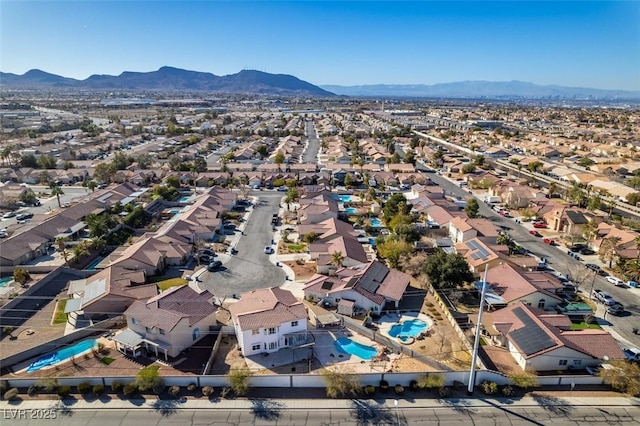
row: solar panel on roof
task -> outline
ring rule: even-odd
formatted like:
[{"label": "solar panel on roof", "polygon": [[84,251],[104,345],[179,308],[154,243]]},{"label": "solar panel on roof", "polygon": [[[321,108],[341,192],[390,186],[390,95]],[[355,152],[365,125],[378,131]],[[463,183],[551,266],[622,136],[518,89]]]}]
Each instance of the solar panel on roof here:
[{"label": "solar panel on roof", "polygon": [[324,281],[321,287],[324,290],[330,290],[332,288],[333,284],[331,281]]},{"label": "solar panel on roof", "polygon": [[357,281],[358,281],[359,277],[352,277],[347,283],[345,286],[346,288],[350,288],[354,286]]},{"label": "solar panel on roof", "polygon": [[556,345],[556,342],[530,317],[524,312],[522,308],[517,308],[512,311],[525,326],[510,333],[510,336],[526,355],[531,355],[552,347]]}]

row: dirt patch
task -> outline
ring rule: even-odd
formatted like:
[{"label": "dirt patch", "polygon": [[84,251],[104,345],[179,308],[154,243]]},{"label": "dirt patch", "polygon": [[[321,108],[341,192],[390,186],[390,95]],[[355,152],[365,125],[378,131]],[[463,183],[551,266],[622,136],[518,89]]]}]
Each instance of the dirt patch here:
[{"label": "dirt patch", "polygon": [[317,269],[317,265],[316,262],[306,262],[301,264],[296,261],[288,261],[282,262],[293,270],[296,281],[300,280],[304,280],[309,278],[315,274]]}]

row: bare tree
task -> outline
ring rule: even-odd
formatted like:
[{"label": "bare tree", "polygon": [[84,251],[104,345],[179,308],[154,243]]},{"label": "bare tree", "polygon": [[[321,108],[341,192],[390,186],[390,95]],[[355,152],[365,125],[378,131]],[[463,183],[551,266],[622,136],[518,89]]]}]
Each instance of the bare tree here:
[{"label": "bare tree", "polygon": [[[450,355],[451,349],[451,341],[448,335],[448,331],[446,325],[442,324],[436,324],[431,329],[431,337],[435,344],[437,345],[439,353],[435,356],[442,359],[447,358],[447,355]],[[445,349],[448,349],[447,353],[445,353]]]}]

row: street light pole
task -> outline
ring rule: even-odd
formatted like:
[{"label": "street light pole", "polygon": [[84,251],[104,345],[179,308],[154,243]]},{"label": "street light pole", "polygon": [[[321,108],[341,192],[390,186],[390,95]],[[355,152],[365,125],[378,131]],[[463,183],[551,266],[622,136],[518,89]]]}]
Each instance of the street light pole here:
[{"label": "street light pole", "polygon": [[394,404],[396,408],[396,412],[397,422],[398,426],[400,425],[399,411],[398,406],[398,401],[396,398],[394,401]]},{"label": "street light pole", "polygon": [[486,289],[488,285],[487,282],[487,278],[488,264],[485,268],[482,286],[480,305],[475,335],[474,345],[468,386],[468,394],[471,395],[475,386],[475,371],[477,360],[479,347],[480,335],[482,324],[482,318],[484,307]]},{"label": "street light pole", "polygon": [[594,273],[593,277],[590,291],[589,296],[589,300],[593,300],[593,293],[595,282],[597,275],[597,271],[593,270]]}]

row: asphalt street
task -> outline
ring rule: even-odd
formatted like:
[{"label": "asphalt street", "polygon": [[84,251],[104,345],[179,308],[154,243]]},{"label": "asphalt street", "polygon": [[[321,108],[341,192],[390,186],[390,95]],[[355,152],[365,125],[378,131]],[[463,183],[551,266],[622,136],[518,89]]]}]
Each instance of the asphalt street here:
[{"label": "asphalt street", "polygon": [[320,146],[320,141],[317,137],[315,126],[313,121],[307,121],[305,125],[307,140],[307,145],[304,152],[302,156],[303,163],[317,163],[317,157]]},{"label": "asphalt street", "polygon": [[244,235],[240,235],[235,246],[237,253],[217,271],[212,272],[206,271],[199,277],[202,282],[201,287],[208,289],[217,297],[231,297],[247,291],[281,285],[285,280],[285,271],[270,261],[270,255],[264,253],[265,246],[269,245],[274,235],[271,223],[272,215],[279,212],[279,204],[284,194],[276,191],[255,191],[251,193],[258,198],[244,227]]},{"label": "asphalt street", "polygon": [[[559,246],[551,246],[543,242],[541,238],[532,236],[525,227],[516,223],[514,219],[504,217],[495,212],[484,203],[479,201],[481,215],[489,219],[498,227],[508,228],[508,233],[520,245],[529,250],[537,256],[547,258],[551,267],[564,274],[570,273],[584,269],[585,262],[575,260],[567,255],[566,248]],[[603,277],[595,275],[582,285],[581,289],[586,295],[590,294],[591,288],[605,290],[625,306],[626,313],[620,316],[608,315],[606,320],[610,322],[616,332],[626,340],[636,346],[640,346],[640,335],[633,334],[633,329],[640,325],[638,317],[640,313],[640,289],[617,287],[609,283]],[[430,173],[429,177],[437,184],[445,190],[447,195],[458,196],[465,199],[471,196],[467,190],[462,188],[445,178],[435,173]]]}]

